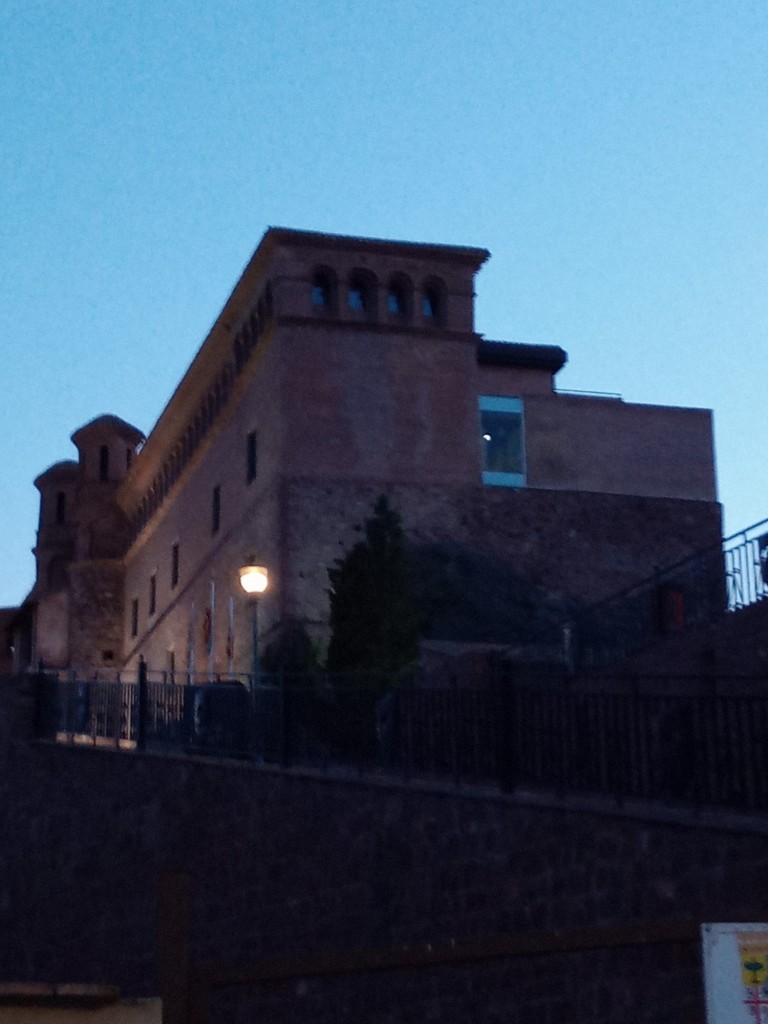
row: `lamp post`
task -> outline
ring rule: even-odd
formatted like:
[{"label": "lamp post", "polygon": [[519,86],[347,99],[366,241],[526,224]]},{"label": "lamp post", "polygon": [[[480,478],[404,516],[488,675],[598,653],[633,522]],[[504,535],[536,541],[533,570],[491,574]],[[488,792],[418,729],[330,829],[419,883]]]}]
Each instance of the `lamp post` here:
[{"label": "lamp post", "polygon": [[250,681],[250,688],[253,696],[255,696],[259,673],[258,624],[258,605],[260,595],[266,591],[269,580],[269,575],[266,567],[249,563],[239,569],[239,578],[242,589],[248,596],[250,601],[252,614],[252,663]]}]

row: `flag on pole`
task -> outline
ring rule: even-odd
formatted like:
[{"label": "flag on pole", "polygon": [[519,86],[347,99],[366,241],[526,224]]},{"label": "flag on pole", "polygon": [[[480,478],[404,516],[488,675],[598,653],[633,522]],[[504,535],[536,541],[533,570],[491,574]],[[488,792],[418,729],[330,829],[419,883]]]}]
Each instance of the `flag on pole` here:
[{"label": "flag on pole", "polygon": [[215,579],[212,577],[210,581],[210,599],[208,611],[208,639],[207,644],[209,656],[209,675],[212,680],[214,674],[215,660]]},{"label": "flag on pole", "polygon": [[190,683],[192,683],[195,670],[195,602],[191,601],[188,627],[187,650],[187,669]]}]

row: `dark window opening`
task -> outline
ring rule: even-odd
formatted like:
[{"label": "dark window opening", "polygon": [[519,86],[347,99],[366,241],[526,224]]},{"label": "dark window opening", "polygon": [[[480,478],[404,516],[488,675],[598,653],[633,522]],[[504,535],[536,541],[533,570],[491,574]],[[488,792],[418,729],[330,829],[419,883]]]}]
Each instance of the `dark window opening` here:
[{"label": "dark window opening", "polygon": [[405,313],[405,307],[404,296],[401,289],[397,287],[391,287],[388,292],[387,297],[387,310],[389,314],[401,316]]},{"label": "dark window opening", "polygon": [[65,522],[66,512],[66,493],[59,491],[56,496],[56,524],[62,524]]},{"label": "dark window opening", "polygon": [[171,552],[171,586],[172,588],[176,587],[179,581],[179,569],[180,561],[179,544],[175,543],[172,547]]},{"label": "dark window opening", "polygon": [[150,577],[149,586],[149,614],[151,615],[155,614],[156,608],[157,584],[156,574],[154,574]]},{"label": "dark window opening", "polygon": [[114,659],[114,652],[110,649],[101,651],[102,661],[107,662],[112,662]]},{"label": "dark window opening", "polygon": [[358,283],[352,283],[349,288],[348,293],[348,305],[350,310],[361,312],[365,311],[366,307],[366,296],[364,287]]},{"label": "dark window opening", "polygon": [[246,481],[248,485],[256,478],[257,470],[257,436],[254,430],[247,435],[246,456]]},{"label": "dark window opening", "polygon": [[434,288],[429,288],[424,291],[422,301],[422,313],[425,319],[436,321],[439,314],[439,297],[437,292]]},{"label": "dark window opening", "polygon": [[321,268],[316,270],[313,276],[311,298],[313,307],[318,310],[325,310],[329,312],[335,307],[336,293],[335,274],[328,268]]},{"label": "dark window opening", "polygon": [[131,603],[131,637],[134,638],[138,635],[138,623],[139,605],[138,598],[134,598]]},{"label": "dark window opening", "polygon": [[329,308],[331,303],[330,289],[325,281],[318,281],[316,280],[312,288],[312,300],[313,306],[323,308]]},{"label": "dark window opening", "polygon": [[126,448],[126,470],[130,470],[133,460],[133,450],[130,448]]},{"label": "dark window opening", "polygon": [[221,514],[221,491],[220,486],[217,485],[213,490],[212,495],[212,533],[214,534],[218,532],[220,528]]},{"label": "dark window opening", "polygon": [[102,481],[109,481],[109,448],[105,445],[100,446],[99,463],[99,479]]}]

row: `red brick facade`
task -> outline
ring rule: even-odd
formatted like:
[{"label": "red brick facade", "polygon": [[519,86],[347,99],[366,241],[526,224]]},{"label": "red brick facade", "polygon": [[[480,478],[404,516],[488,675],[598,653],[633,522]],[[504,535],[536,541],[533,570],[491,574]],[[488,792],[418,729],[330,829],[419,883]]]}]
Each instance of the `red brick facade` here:
[{"label": "red brick facade", "polygon": [[[43,496],[38,559],[36,656],[55,665],[134,663],[141,654],[156,669],[244,671],[250,663],[249,609],[238,588],[237,569],[250,557],[269,567],[272,585],[262,600],[261,627],[265,636],[286,616],[304,621],[322,637],[327,619],[327,567],[345,551],[378,495],[385,492],[402,514],[411,541],[458,543],[524,573],[537,586],[574,600],[591,601],[719,538],[710,416],[706,411],[631,405],[611,399],[556,394],[553,380],[566,355],[554,346],[511,345],[484,340],[474,329],[474,277],[489,254],[481,249],[379,241],[269,229],[141,451],[131,460],[141,434],[110,416],[74,434],[81,462],[59,464],[38,480]],[[519,472],[488,478],[479,402],[487,398],[517,411],[521,439]],[[73,528],[55,522],[57,494],[76,494]],[[104,457],[111,461],[108,479],[101,479]]]}]

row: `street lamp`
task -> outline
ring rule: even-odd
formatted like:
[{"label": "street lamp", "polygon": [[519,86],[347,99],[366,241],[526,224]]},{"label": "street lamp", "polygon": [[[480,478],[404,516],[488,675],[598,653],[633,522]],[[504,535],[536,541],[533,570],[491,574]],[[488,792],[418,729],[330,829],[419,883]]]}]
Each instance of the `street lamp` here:
[{"label": "street lamp", "polygon": [[242,589],[249,596],[252,612],[252,668],[250,684],[252,693],[255,694],[259,673],[258,626],[258,604],[260,595],[266,591],[269,580],[269,575],[266,567],[249,563],[239,569],[239,576]]},{"label": "street lamp", "polygon": [[240,582],[243,590],[250,595],[263,593],[267,589],[268,583],[268,572],[267,567],[249,564],[240,568],[239,572]]}]

